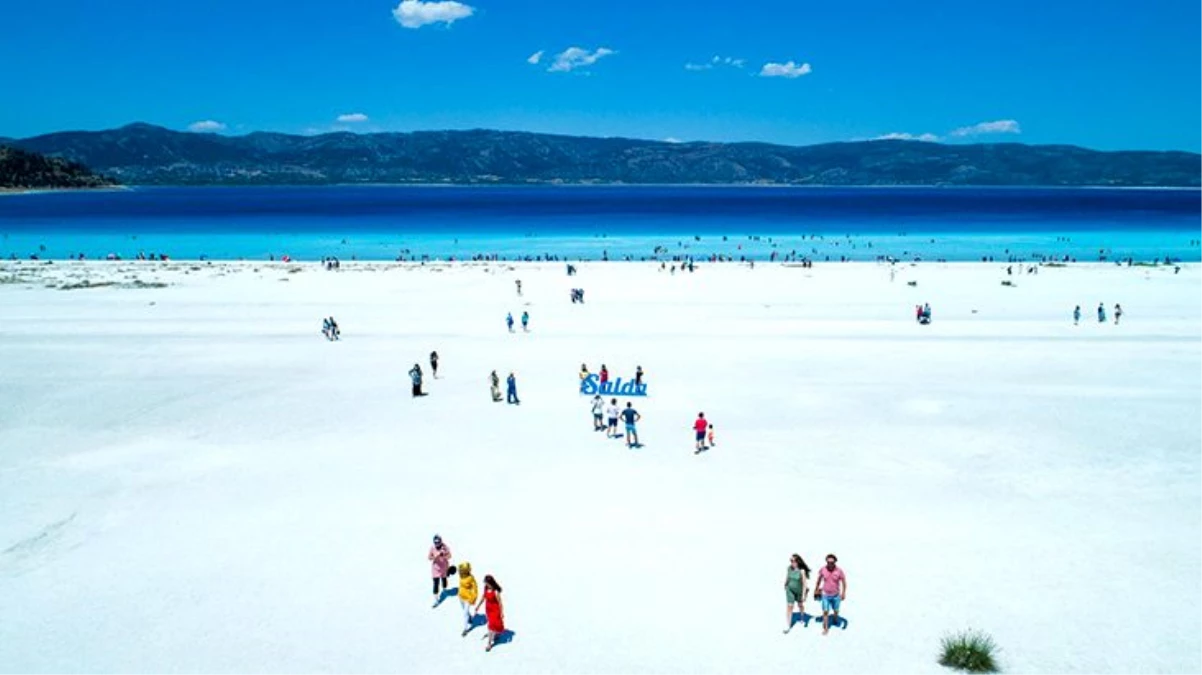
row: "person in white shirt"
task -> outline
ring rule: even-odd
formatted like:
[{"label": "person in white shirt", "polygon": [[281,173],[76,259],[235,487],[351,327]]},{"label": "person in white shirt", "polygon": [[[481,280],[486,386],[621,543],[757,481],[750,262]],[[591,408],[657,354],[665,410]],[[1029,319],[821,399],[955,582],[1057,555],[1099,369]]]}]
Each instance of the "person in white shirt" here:
[{"label": "person in white shirt", "polygon": [[613,438],[617,437],[618,420],[620,413],[616,398],[614,398],[606,408],[607,426],[607,438]]},{"label": "person in white shirt", "polygon": [[605,429],[603,421],[604,402],[599,394],[593,397],[591,404],[591,408],[593,416],[594,427],[594,431],[600,431]]}]

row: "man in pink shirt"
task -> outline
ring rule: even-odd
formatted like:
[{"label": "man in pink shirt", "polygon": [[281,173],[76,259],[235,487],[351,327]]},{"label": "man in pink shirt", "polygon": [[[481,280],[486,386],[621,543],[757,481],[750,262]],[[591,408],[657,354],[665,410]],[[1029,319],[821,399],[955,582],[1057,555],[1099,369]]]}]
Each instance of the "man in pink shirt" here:
[{"label": "man in pink shirt", "polygon": [[823,614],[823,636],[828,633],[831,621],[829,617],[833,612],[835,625],[839,624],[839,611],[841,603],[845,598],[847,585],[845,574],[842,569],[836,566],[837,558],[834,554],[828,554],[825,566],[819,570],[817,585],[815,591],[815,597],[820,597]]}]

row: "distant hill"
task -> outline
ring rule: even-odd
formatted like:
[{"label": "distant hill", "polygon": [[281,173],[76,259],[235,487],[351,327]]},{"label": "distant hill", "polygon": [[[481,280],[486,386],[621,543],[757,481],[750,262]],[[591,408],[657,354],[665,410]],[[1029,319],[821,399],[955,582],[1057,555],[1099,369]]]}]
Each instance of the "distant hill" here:
[{"label": "distant hill", "polygon": [[64,188],[80,188],[103,187],[117,184],[113,180],[104,176],[97,175],[81,164],[56,157],[49,157],[17,148],[0,145],[0,188],[29,189]]},{"label": "distant hill", "polygon": [[862,185],[1160,186],[1200,186],[1200,155],[1186,152],[1100,152],[1073,146],[1035,146],[1012,143],[961,145],[895,140],[836,143],[797,147],[757,143],[674,143],[618,138],[597,138],[483,130],[361,134],[339,133],[305,136],[258,132],[243,136],[185,133],[141,123],[107,131],[56,133],[14,141],[21,148],[78,161],[130,184],[259,184],[426,183],[500,184],[547,183]]}]

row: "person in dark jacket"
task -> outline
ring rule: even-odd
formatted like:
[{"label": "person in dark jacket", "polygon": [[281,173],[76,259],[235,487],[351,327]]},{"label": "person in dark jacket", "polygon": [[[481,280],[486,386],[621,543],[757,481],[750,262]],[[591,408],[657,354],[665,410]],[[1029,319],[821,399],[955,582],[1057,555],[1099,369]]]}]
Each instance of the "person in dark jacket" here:
[{"label": "person in dark jacket", "polygon": [[415,363],[413,367],[408,373],[411,378],[412,384],[412,396],[415,397],[424,396],[421,390],[422,386],[423,374],[419,364]]}]

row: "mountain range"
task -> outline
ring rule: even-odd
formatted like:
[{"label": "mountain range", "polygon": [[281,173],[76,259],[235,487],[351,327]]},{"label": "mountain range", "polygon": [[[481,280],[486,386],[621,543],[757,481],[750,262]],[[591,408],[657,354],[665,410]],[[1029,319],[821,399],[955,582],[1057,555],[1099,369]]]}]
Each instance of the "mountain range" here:
[{"label": "mountain range", "polygon": [[104,187],[114,185],[114,181],[107,177],[95,174],[83,165],[57,157],[48,157],[41,154],[5,146],[0,142],[0,189],[52,189]]},{"label": "mountain range", "polygon": [[260,132],[239,136],[181,132],[138,122],[112,130],[63,132],[6,141],[17,148],[78,162],[127,184],[174,185],[399,183],[520,184],[572,183],[635,184],[917,185],[1102,186],[1199,186],[1202,162],[1198,153],[1171,151],[1096,151],[1069,145],[1028,145],[1015,143],[949,144],[901,140],[881,140],[790,146],[759,143],[668,142],[486,130],[356,134],[344,132],[307,136]]}]

